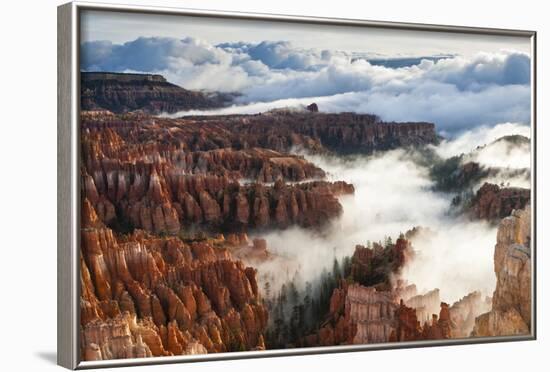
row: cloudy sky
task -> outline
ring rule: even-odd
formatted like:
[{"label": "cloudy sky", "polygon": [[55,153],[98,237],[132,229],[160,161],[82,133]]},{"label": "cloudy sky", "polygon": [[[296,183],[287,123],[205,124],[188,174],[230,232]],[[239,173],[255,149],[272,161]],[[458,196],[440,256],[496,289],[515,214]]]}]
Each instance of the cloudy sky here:
[{"label": "cloudy sky", "polygon": [[305,104],[315,100],[323,111],[351,111],[375,113],[385,120],[422,120],[435,122],[442,132],[455,132],[481,125],[492,125],[503,122],[530,123],[530,39],[519,37],[484,36],[352,27],[298,24],[161,15],[84,11],[81,22],[81,62],[83,71],[149,72],[162,74],[170,81],[189,89],[240,93],[235,106],[225,112],[255,112],[283,105]]}]

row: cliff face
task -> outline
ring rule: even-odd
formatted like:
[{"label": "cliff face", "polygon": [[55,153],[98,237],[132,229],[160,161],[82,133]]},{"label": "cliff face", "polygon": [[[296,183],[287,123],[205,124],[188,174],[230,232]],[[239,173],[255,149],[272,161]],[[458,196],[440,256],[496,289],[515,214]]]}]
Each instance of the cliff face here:
[{"label": "cliff face", "polygon": [[394,313],[397,307],[394,297],[391,292],[385,291],[378,291],[372,287],[365,287],[358,285],[353,285],[347,288],[347,296],[345,304],[345,312],[349,317],[352,323],[356,325],[357,329],[352,342],[355,344],[362,344],[386,342],[388,341],[394,325]]},{"label": "cliff face", "polygon": [[[410,300],[420,308],[429,300],[422,301],[423,296],[417,294],[416,286],[406,284],[399,280],[395,280],[411,254],[412,249],[409,241],[403,238],[398,238],[395,244],[388,244],[384,247],[376,242],[372,248],[357,245],[352,257],[349,277],[341,281],[331,294],[329,311],[325,321],[316,333],[305,337],[304,342],[305,346],[318,346],[352,344],[363,344],[387,342],[395,338],[395,333],[400,324],[399,314],[400,302],[403,307],[403,301]],[[421,323],[416,320],[416,310],[410,308],[414,315],[415,326],[421,327]],[[429,298],[431,294],[426,294],[425,299]]]},{"label": "cliff face", "polygon": [[415,309],[417,319],[422,324],[432,319],[432,314],[435,314],[439,312],[441,303],[439,289],[435,289],[423,294],[419,294],[405,300],[404,305]]},{"label": "cliff face", "polygon": [[305,338],[305,346],[316,346],[362,344],[408,341],[433,340],[451,338],[454,326],[452,322],[448,304],[442,302],[438,303],[436,314],[430,314],[430,318],[422,321],[417,316],[418,310],[404,304],[408,300],[415,297],[418,302],[418,295],[414,286],[398,287],[391,290],[379,290],[374,287],[366,287],[356,283],[350,284],[343,281],[339,288],[335,289],[331,298],[328,321],[320,328],[318,332]]},{"label": "cliff face", "polygon": [[272,112],[244,117],[236,115],[231,116],[195,117],[194,119],[204,124],[211,125],[222,125],[250,138],[250,142],[255,146],[272,148],[279,151],[284,151],[297,146],[314,150],[327,149],[340,154],[361,153],[365,154],[407,146],[417,146],[437,142],[437,137],[434,123],[405,123],[381,122],[375,115],[348,113],[333,114],[312,112],[283,112]]},{"label": "cliff face", "polygon": [[394,314],[395,322],[395,326],[389,338],[390,342],[449,339],[451,338],[452,324],[450,319],[449,308],[448,304],[441,301],[439,315],[432,313],[431,321],[427,321],[422,324],[417,318],[417,314],[416,309],[406,306],[402,300]]},{"label": "cliff face", "polygon": [[[175,122],[187,125],[178,132],[166,133],[172,140],[184,131],[188,141],[177,141],[186,143],[196,150],[207,150],[226,147],[240,148],[259,147],[284,152],[296,146],[316,150],[328,149],[340,153],[369,153],[406,146],[417,146],[437,142],[434,123],[405,123],[381,122],[375,115],[349,113],[329,114],[318,112],[317,104],[312,104],[303,112],[297,111],[279,110],[257,115],[238,115],[195,117],[188,117]],[[106,110],[116,113],[125,113],[137,111],[149,114],[172,113],[185,110],[221,107],[229,99],[220,95],[208,96],[203,93],[190,91],[169,83],[160,75],[81,72],[81,109],[86,110]],[[167,119],[154,119],[157,123],[170,121]]]},{"label": "cliff face", "polygon": [[99,110],[103,109],[118,113],[140,110],[151,114],[168,113],[192,109],[211,108],[222,106],[224,102],[219,98],[212,98],[200,92],[190,91],[168,82],[161,75],[88,72],[81,72],[81,106],[83,110]]},{"label": "cliff face", "polygon": [[449,309],[451,321],[453,325],[452,332],[452,338],[462,338],[469,337],[474,327],[476,317],[490,310],[491,308],[491,298],[482,298],[481,292],[475,291],[465,296],[453,304]]},{"label": "cliff face", "polygon": [[323,346],[361,344],[387,342],[395,325],[394,313],[398,306],[398,301],[392,291],[379,291],[373,287],[367,287],[354,283],[350,284],[343,280],[339,287],[334,290],[330,300],[330,309],[327,315],[327,321],[323,323],[316,333],[307,336],[304,340],[304,346]]},{"label": "cliff face", "polygon": [[477,192],[471,202],[471,205],[468,211],[471,217],[478,219],[484,219],[492,221],[499,221],[503,218],[508,217],[514,209],[522,209],[530,202],[530,190],[522,188],[512,188],[510,187],[502,188],[497,185],[485,183]]},{"label": "cliff face", "polygon": [[259,296],[255,269],[243,265],[241,261],[233,259],[228,248],[231,244],[222,240],[214,243],[208,240],[185,243],[176,237],[156,237],[140,231],[117,238],[111,229],[106,228],[100,220],[90,202],[84,198],[82,214],[81,279],[81,324],[82,334],[81,353],[84,360],[175,355],[260,349],[264,348],[263,335],[267,322],[267,311]]},{"label": "cliff face", "polygon": [[529,204],[524,210],[515,210],[512,215],[503,219],[499,225],[494,257],[494,265],[497,282],[496,288],[493,295],[491,311],[481,315],[475,319],[475,326],[471,336],[495,336],[529,334],[531,327],[531,213]]},{"label": "cliff face", "polygon": [[[401,269],[411,257],[412,247],[406,238],[398,238],[395,244],[389,244],[385,247],[375,243],[372,249],[358,245],[350,261],[349,276],[342,280],[332,293],[329,310],[316,332],[305,337],[301,343],[306,346],[344,345],[410,341],[433,340],[468,337],[472,331],[476,317],[488,310],[491,306],[488,299],[482,299],[481,292],[473,292],[465,296],[451,306],[440,299],[439,288],[423,293],[418,293],[415,284],[408,284],[400,278]],[[405,235],[412,235],[418,230],[412,230]]]},{"label": "cliff face", "polygon": [[[437,142],[434,123],[394,123],[380,122],[373,115],[344,113],[336,114],[304,112],[272,112],[254,115],[241,115],[186,117],[178,119],[155,118],[137,114],[119,115],[109,115],[104,113],[84,112],[81,118],[84,125],[90,128],[111,128],[119,131],[123,129],[134,136],[139,135],[142,140],[157,140],[164,144],[194,151],[204,151],[225,148],[232,148],[236,150],[255,148],[271,149],[285,154],[296,147],[318,152],[332,151],[340,154],[359,153],[369,154],[375,151],[382,151],[407,146],[418,146]],[[136,130],[143,124],[153,125],[159,128],[170,128],[170,131],[160,131],[144,134]]]}]

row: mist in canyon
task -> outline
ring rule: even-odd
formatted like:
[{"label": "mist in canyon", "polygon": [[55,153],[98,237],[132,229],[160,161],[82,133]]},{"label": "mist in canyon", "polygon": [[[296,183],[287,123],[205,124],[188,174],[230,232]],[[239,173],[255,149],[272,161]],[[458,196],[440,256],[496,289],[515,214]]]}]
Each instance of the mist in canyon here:
[{"label": "mist in canyon", "polygon": [[[355,194],[339,197],[343,208],[343,215],[319,232],[296,227],[282,231],[275,231],[261,234],[275,258],[258,266],[260,281],[270,281],[271,288],[276,289],[286,282],[294,279],[298,287],[318,281],[323,271],[331,271],[334,259],[342,261],[344,257],[352,255],[357,244],[365,245],[369,242],[385,241],[388,237],[394,240],[415,227],[421,227],[420,232],[410,238],[416,257],[406,265],[400,277],[410,284],[416,284],[420,294],[439,287],[442,301],[451,303],[476,290],[487,296],[492,295],[496,282],[493,266],[493,255],[496,238],[496,226],[484,221],[473,221],[449,211],[454,194],[435,191],[434,182],[430,177],[430,170],[422,151],[399,149],[369,156],[341,157],[301,153],[307,159],[326,171],[329,181],[343,180],[355,185]],[[530,166],[525,159],[530,156],[529,146],[512,146],[505,143],[493,142],[504,136],[517,135],[529,136],[529,127],[519,124],[506,123],[464,132],[454,138],[443,141],[431,149],[442,159],[466,153],[465,160],[474,158],[484,166],[502,166],[500,174],[510,168],[519,169]]]}]

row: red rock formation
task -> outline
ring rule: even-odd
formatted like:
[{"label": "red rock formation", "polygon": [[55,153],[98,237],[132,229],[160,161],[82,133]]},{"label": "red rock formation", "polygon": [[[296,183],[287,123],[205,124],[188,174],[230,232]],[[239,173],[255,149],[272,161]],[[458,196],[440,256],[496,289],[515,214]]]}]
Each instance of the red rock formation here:
[{"label": "red rock formation", "polygon": [[263,348],[263,335],[267,322],[267,311],[260,300],[255,270],[244,266],[242,262],[233,260],[228,250],[223,247],[223,240],[210,241],[206,240],[187,244],[175,237],[156,237],[139,230],[130,235],[118,237],[102,223],[89,201],[84,198],[82,211],[81,284],[81,324],[83,333],[82,356],[85,360],[157,356]]},{"label": "red rock formation", "polygon": [[430,324],[429,322],[425,323],[422,332],[422,339],[427,340],[433,340],[446,339],[451,338],[451,334],[453,325],[450,319],[449,309],[449,305],[443,302],[442,301],[439,317],[435,314],[432,315],[432,321]]},{"label": "red rock formation", "polygon": [[395,328],[390,335],[389,340],[391,342],[433,340],[447,339],[451,337],[453,325],[450,319],[448,304],[441,302],[440,307],[439,318],[437,314],[432,314],[432,320],[427,322],[422,326],[420,321],[417,320],[417,312],[414,308],[406,306],[402,300],[395,312]]},{"label": "red rock formation", "polygon": [[477,192],[472,200],[469,209],[469,213],[472,218],[480,219],[484,219],[492,221],[499,221],[503,218],[509,216],[514,209],[522,209],[530,202],[530,190],[521,188],[512,188],[510,187],[502,188],[497,185],[485,183]]},{"label": "red rock formation", "polygon": [[257,115],[238,115],[189,117],[178,119],[154,118],[142,115],[103,115],[99,123],[96,114],[83,112],[82,125],[88,128],[113,128],[119,131],[126,131],[128,135],[137,136],[137,131],[145,124],[150,127],[171,129],[163,133],[158,130],[139,134],[143,144],[156,138],[158,144],[165,146],[172,146],[193,151],[205,151],[224,148],[243,149],[258,148],[269,149],[284,153],[296,147],[317,151],[331,150],[340,153],[368,153],[406,146],[416,146],[437,142],[434,123],[382,123],[373,115],[347,113],[333,114],[302,112],[280,112],[276,111]]},{"label": "red rock formation", "polygon": [[235,246],[230,248],[232,256],[236,258],[241,260],[247,264],[252,265],[256,265],[264,262],[270,259],[271,255],[268,250],[266,240],[259,238],[255,238],[251,242],[247,240],[238,244],[232,244]]},{"label": "red rock formation", "polygon": [[216,99],[210,98],[203,93],[184,89],[168,82],[161,75],[91,72],[81,72],[81,104],[83,110],[106,109],[115,112],[124,112],[140,110],[150,113],[174,112],[192,109],[220,107],[224,103],[223,96]]},{"label": "red rock formation", "polygon": [[422,328],[420,323],[417,319],[417,313],[414,308],[406,306],[401,299],[399,306],[395,311],[395,316],[396,324],[390,335],[389,340],[390,342],[405,341],[413,341],[422,339]]},{"label": "red rock formation", "polygon": [[395,244],[388,242],[385,247],[375,242],[371,249],[357,244],[351,260],[350,278],[351,284],[347,280],[342,280],[339,287],[334,290],[331,297],[329,311],[326,322],[322,325],[316,335],[305,336],[304,345],[309,346],[336,344],[359,344],[388,342],[396,323],[394,315],[400,301],[407,300],[416,294],[416,288],[413,284],[409,286],[399,279],[394,283],[394,276],[398,277],[402,268],[411,254],[412,249],[409,241],[403,238],[398,238]]},{"label": "red rock formation", "polygon": [[[158,356],[263,349],[268,313],[259,295],[255,269],[247,266],[240,259],[263,261],[270,257],[265,241],[258,238],[251,243],[246,235],[247,229],[286,228],[294,225],[317,228],[343,213],[337,196],[354,192],[353,186],[344,182],[326,182],[324,172],[301,156],[288,154],[295,147],[316,151],[365,152],[433,142],[435,138],[434,125],[422,123],[381,123],[372,115],[275,112],[259,115],[213,117],[159,118],[140,113],[125,114],[91,111],[81,113],[82,228],[81,233],[81,355],[84,360]],[[343,286],[332,295],[330,320],[320,327],[314,342],[321,345],[387,340],[391,330],[393,311],[398,303],[396,292],[392,292],[390,277],[400,271],[409,253],[407,240],[400,239],[394,244],[374,251],[371,263],[379,268],[369,274],[379,287]],[[150,92],[137,91],[130,96],[119,86],[136,83],[132,81],[116,82],[106,93],[117,99],[118,111],[134,110],[135,103],[146,111],[170,110],[174,107],[154,100],[168,98],[154,89]],[[232,234],[217,235],[221,231]]]},{"label": "red rock formation", "polygon": [[416,314],[418,321],[422,324],[431,320],[432,318],[432,314],[437,313],[440,309],[441,300],[440,299],[439,289],[435,289],[423,294],[416,295],[410,298],[405,301],[405,305],[412,308],[416,309]]},{"label": "red rock formation", "polygon": [[378,243],[374,243],[372,248],[368,248],[360,245],[356,246],[351,262],[351,275],[354,281],[367,286],[376,285],[387,290],[392,288],[391,280],[393,276],[399,276],[401,270],[413,253],[410,242],[404,238],[398,238],[395,244],[386,245],[385,247]]},{"label": "red rock formation", "polygon": [[[417,294],[416,285],[408,285],[401,279],[395,280],[411,254],[412,248],[408,240],[402,237],[393,244],[389,241],[385,247],[377,243],[371,248],[357,246],[351,261],[351,275],[332,292],[329,309],[325,322],[320,326],[317,333],[309,335],[303,339],[304,346],[381,343],[388,342],[442,339],[454,337],[458,331],[451,314],[457,318],[463,315],[467,306],[473,307],[474,302],[465,299],[451,308],[440,300],[438,289],[422,294]],[[363,285],[357,281],[369,282],[370,286]]]},{"label": "red rock formation", "polygon": [[[285,181],[299,181],[323,178],[325,173],[301,157],[264,149],[235,150],[230,148],[207,151],[192,151],[186,148],[185,141],[171,144],[159,137],[171,132],[171,127],[151,125],[147,116],[129,116],[138,122],[131,128],[123,124],[127,117],[110,114],[88,112],[82,114],[83,127],[82,146],[83,167],[82,172],[82,193],[93,205],[102,221],[118,231],[130,231],[135,227],[159,234],[174,234],[184,228],[197,224],[224,226],[225,230],[240,230],[252,227],[260,228],[273,226],[283,228],[296,224],[306,227],[320,226],[341,213],[342,208],[336,197],[341,194],[354,192],[353,186],[342,182],[329,183],[321,180],[288,185]],[[257,183],[240,185],[247,178],[263,183],[276,181],[274,185]],[[123,122],[119,125],[105,126],[104,121]]]},{"label": "red rock formation", "polygon": [[497,281],[496,289],[493,295],[491,311],[483,314],[476,318],[472,336],[499,336],[529,334],[531,327],[531,210],[528,204],[524,210],[515,210],[511,215],[501,221],[498,230],[494,258],[495,270]]},{"label": "red rock formation", "polygon": [[465,296],[461,299],[453,304],[449,309],[451,321],[454,325],[452,332],[452,338],[460,338],[469,337],[473,329],[476,317],[490,310],[491,306],[490,299],[482,299],[481,292],[475,291]]},{"label": "red rock formation", "polygon": [[349,314],[352,324],[356,324],[357,330],[353,338],[353,344],[362,344],[387,342],[394,326],[394,315],[397,305],[393,293],[384,291],[378,291],[374,288],[357,285],[351,285],[348,289],[345,312]]},{"label": "red rock formation", "polygon": [[[326,321],[316,334],[307,336],[304,340],[305,346],[381,343],[390,342],[428,340],[451,338],[455,326],[451,319],[449,307],[446,303],[438,303],[439,316],[433,313],[428,321],[422,322],[417,319],[417,309],[405,305],[405,301],[399,296],[403,293],[397,290],[389,291],[380,291],[373,287],[367,287],[357,284],[347,284],[344,280],[340,286],[334,290],[330,303],[330,310]],[[427,297],[434,297],[428,293]]]}]

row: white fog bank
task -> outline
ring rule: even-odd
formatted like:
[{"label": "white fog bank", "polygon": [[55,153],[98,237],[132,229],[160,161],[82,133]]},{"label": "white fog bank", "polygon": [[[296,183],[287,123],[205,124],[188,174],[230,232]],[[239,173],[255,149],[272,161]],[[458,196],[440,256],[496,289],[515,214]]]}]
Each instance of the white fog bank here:
[{"label": "white fog bank", "polygon": [[[387,236],[395,240],[400,234],[418,226],[427,228],[410,239],[417,256],[403,269],[402,278],[416,285],[420,293],[439,288],[442,301],[452,303],[477,290],[484,296],[492,296],[496,282],[493,259],[497,228],[484,221],[472,221],[449,212],[453,195],[434,191],[428,168],[420,153],[398,149],[369,156],[343,157],[303,154],[308,160],[325,170],[329,181],[343,180],[354,185],[355,194],[339,197],[344,211],[342,216],[321,232],[296,227],[281,231],[274,231],[260,236],[267,240],[269,250],[284,259],[276,259],[259,266],[259,273],[270,278],[273,288],[278,288],[285,282],[292,279],[298,270],[300,280],[315,282],[324,269],[331,271],[334,259],[352,255],[357,244],[366,245],[368,241],[383,241]],[[524,139],[503,142],[502,137],[516,135],[530,138],[530,126],[514,123],[502,123],[492,127],[481,126],[431,147],[443,159],[464,154],[464,161],[479,161],[483,167],[499,167],[498,172],[481,182],[508,183],[512,186],[529,187],[530,157],[530,143]]]},{"label": "white fog bank", "polygon": [[[487,145],[505,136],[520,135],[529,138],[531,137],[531,126],[521,123],[515,123],[507,122],[505,123],[499,123],[493,126],[481,126],[474,129],[465,131],[451,138],[443,140],[439,145],[433,147],[437,154],[443,158],[447,158],[463,154],[467,154],[475,150],[481,146]],[[492,161],[500,160],[501,156],[493,156]]]},{"label": "white fog bank", "polygon": [[[483,222],[471,222],[448,216],[447,212],[451,196],[433,192],[427,169],[417,165],[410,159],[410,155],[402,150],[394,150],[375,157],[357,157],[352,159],[330,158],[319,156],[305,156],[311,161],[326,171],[330,180],[343,180],[355,185],[355,195],[340,198],[344,211],[343,216],[321,235],[304,229],[297,228],[261,235],[267,240],[269,250],[279,255],[283,255],[298,263],[300,275],[304,280],[315,280],[324,268],[330,269],[334,258],[353,254],[356,243],[365,245],[368,241],[379,241],[389,236],[395,241],[399,234],[418,226],[430,228],[432,234],[418,236],[412,241],[418,257],[404,269],[404,278],[417,286],[420,291],[440,288],[442,300],[450,303],[475,290],[479,290],[485,295],[491,295],[495,285],[495,276],[493,270],[493,255],[497,229]],[[275,277],[283,282],[292,277],[295,269],[278,268],[275,261],[264,267],[259,267],[260,274],[265,270],[282,272]]]},{"label": "white fog bank", "polygon": [[[479,181],[474,189],[476,190],[485,182],[512,187],[530,188],[531,179],[530,175],[531,163],[531,145],[529,141],[531,137],[531,126],[519,123],[501,123],[492,127],[482,126],[472,130],[464,132],[452,138],[446,139],[437,145],[431,146],[438,156],[445,158],[463,155],[461,163],[476,162],[483,168],[492,170],[489,176]],[[522,136],[517,140],[504,140],[508,136]]]}]

